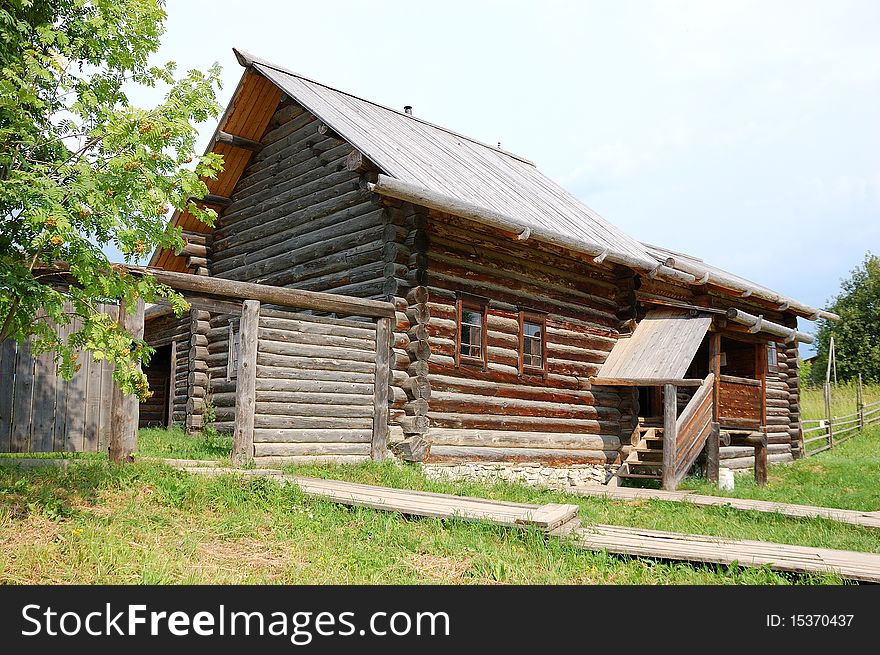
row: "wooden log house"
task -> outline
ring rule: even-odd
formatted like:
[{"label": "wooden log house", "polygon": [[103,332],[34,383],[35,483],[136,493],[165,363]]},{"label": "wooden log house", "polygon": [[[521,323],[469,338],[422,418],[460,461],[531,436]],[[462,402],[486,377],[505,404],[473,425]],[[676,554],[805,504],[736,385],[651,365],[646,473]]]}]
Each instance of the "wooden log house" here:
[{"label": "wooden log house", "polygon": [[[156,251],[149,265],[154,269],[387,302],[395,307],[387,336],[389,367],[387,392],[380,402],[372,386],[377,324],[314,311],[293,317],[263,309],[258,323],[255,454],[285,462],[311,456],[345,462],[379,456],[365,447],[374,417],[386,415],[391,449],[406,461],[536,463],[556,466],[599,464],[628,477],[655,477],[671,488],[701,458],[710,476],[720,463],[733,468],[791,459],[802,453],[796,345],[812,337],[797,330],[797,318],[835,317],[688,256],[639,242],[623,233],[516,155],[319,83],[237,50],[244,74],[208,148],[225,156],[225,168],[201,201],[219,211],[213,230],[183,212],[171,218],[183,231],[188,245],[180,252]],[[146,337],[159,350],[150,379],[163,380],[144,419],[201,429],[209,395],[219,429],[233,428],[238,364],[242,356],[238,313],[217,295],[181,320],[158,308],[147,312]]]}]

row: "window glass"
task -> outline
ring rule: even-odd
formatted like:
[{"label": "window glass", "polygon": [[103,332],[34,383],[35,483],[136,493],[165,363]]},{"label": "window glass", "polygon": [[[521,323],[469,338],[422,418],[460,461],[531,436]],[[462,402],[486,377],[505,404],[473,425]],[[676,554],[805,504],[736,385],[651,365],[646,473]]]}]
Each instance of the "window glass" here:
[{"label": "window glass", "polygon": [[462,308],[461,314],[460,337],[460,354],[463,356],[483,359],[482,326],[483,316],[482,312],[470,309]]},{"label": "window glass", "polygon": [[523,322],[522,347],[522,362],[524,367],[543,368],[543,325],[525,320]]}]

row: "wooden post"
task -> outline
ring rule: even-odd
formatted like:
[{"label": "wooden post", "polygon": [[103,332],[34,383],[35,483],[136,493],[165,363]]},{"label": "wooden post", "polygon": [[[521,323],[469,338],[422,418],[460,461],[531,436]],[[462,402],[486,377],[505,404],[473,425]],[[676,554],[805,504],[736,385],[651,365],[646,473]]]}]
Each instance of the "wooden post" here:
[{"label": "wooden post", "polygon": [[767,455],[767,441],[766,436],[762,439],[756,440],[754,442],[755,455],[754,472],[756,484],[760,487],[766,486],[767,480],[767,468],[768,464]]},{"label": "wooden post", "polygon": [[240,343],[235,400],[234,438],[232,456],[234,466],[242,466],[252,461],[254,456],[253,436],[254,426],[256,382],[256,365],[258,345],[260,302],[255,300],[244,300],[242,307],[242,313],[240,323]]},{"label": "wooden post", "polygon": [[857,400],[857,410],[859,423],[859,431],[864,430],[864,406],[863,391],[862,376],[860,372],[858,375]]},{"label": "wooden post", "polygon": [[[133,454],[137,447],[137,435],[139,420],[139,400],[134,394],[124,394],[118,386],[114,383],[111,396],[111,416],[108,454],[111,461],[118,463],[127,463],[133,461]],[[144,332],[144,301],[139,298],[134,313],[130,314],[126,309],[124,301],[120,300],[118,310],[118,323],[135,339],[142,339]]]},{"label": "wooden post", "polygon": [[721,376],[721,336],[720,332],[713,332],[710,336],[710,363],[709,361],[710,369],[714,374],[713,389],[713,421],[718,421],[718,406]]},{"label": "wooden post", "polygon": [[713,421],[711,430],[705,446],[706,454],[706,478],[709,483],[717,484],[719,479],[720,455],[720,424]]},{"label": "wooden post", "polygon": [[376,337],[376,366],[374,384],[374,408],[371,449],[371,459],[379,461],[384,460],[387,448],[389,408],[388,404],[389,394],[390,366],[392,327],[392,318],[379,318],[377,322]]},{"label": "wooden post", "polygon": [[824,395],[827,437],[829,447],[833,448],[834,444],[833,435],[833,420],[831,412],[831,383],[826,381],[823,388]]},{"label": "wooden post", "polygon": [[662,484],[664,490],[675,490],[677,485],[675,480],[676,448],[677,435],[676,431],[677,413],[677,387],[672,384],[665,384],[664,389],[664,416]]},{"label": "wooden post", "polygon": [[170,371],[168,385],[167,401],[168,405],[167,407],[166,426],[169,429],[173,427],[173,417],[174,401],[176,390],[177,347],[177,340],[172,340],[170,347]]}]

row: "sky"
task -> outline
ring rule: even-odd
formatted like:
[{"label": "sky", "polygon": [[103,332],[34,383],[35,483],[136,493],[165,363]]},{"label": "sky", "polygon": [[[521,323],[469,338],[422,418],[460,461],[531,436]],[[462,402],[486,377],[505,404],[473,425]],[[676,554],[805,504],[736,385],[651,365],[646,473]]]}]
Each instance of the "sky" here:
[{"label": "sky", "polygon": [[[839,292],[839,282],[871,252],[880,251],[880,1],[725,1],[507,2],[447,0],[443,2],[224,0],[168,0],[167,30],[155,62],[175,60],[181,70],[222,65],[224,86],[220,99],[225,106],[242,72],[231,50],[236,47],[327,84],[397,109],[410,104],[417,116],[521,155],[615,225],[640,240],[691,254],[813,306],[822,307]],[[205,143],[216,125],[204,124],[199,129]]]}]

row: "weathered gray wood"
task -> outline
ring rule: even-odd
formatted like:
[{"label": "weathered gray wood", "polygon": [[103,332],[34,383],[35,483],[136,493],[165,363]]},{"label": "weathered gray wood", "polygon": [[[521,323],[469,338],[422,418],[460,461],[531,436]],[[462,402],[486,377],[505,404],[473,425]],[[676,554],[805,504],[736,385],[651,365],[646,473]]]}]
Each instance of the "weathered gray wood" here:
[{"label": "weathered gray wood", "polygon": [[598,386],[662,386],[670,384],[681,387],[697,387],[703,384],[703,380],[697,379],[671,379],[665,378],[632,380],[628,379],[601,378],[591,377],[590,380],[591,385]]},{"label": "weathered gray wood", "polygon": [[616,435],[578,434],[570,433],[490,430],[453,429],[432,427],[428,433],[432,443],[437,445],[541,449],[563,449],[616,451],[620,449],[620,438]]},{"label": "weathered gray wood", "polygon": [[254,455],[256,459],[269,456],[283,456],[358,455],[370,455],[370,443],[269,443],[261,442],[254,444]]},{"label": "weathered gray wood", "polygon": [[330,294],[301,291],[293,289],[269,287],[263,285],[187,274],[161,270],[127,266],[130,271],[137,274],[148,274],[154,276],[158,281],[175,289],[244,300],[252,299],[264,303],[335,313],[364,316],[393,318],[395,314],[394,306],[390,303],[356,298],[343,298]]},{"label": "weathered gray wood", "polygon": [[788,341],[796,341],[806,343],[813,343],[815,339],[814,336],[767,320],[762,317],[753,315],[735,308],[731,308],[727,310],[727,319],[746,326],[753,330],[761,332],[782,338]]},{"label": "weathered gray wood", "polygon": [[30,340],[26,340],[18,345],[18,356],[15,371],[15,391],[13,413],[13,420],[10,452],[28,452],[30,448],[30,434],[32,411],[34,373],[34,360],[32,356],[32,346]]},{"label": "weathered gray wood", "polygon": [[263,428],[276,430],[297,429],[344,429],[359,430],[363,429],[372,430],[372,416],[353,417],[347,416],[331,416],[324,414],[311,416],[271,414],[266,412],[261,412],[259,407],[253,421],[256,428]]},{"label": "weathered gray wood", "polygon": [[230,145],[234,147],[254,152],[260,152],[264,148],[263,144],[258,141],[235,135],[219,130],[215,135],[215,142]]},{"label": "weathered gray wood", "polygon": [[[139,420],[139,402],[136,396],[129,394],[124,394],[118,386],[114,384],[111,403],[112,409],[108,451],[110,460],[117,463],[133,462],[133,454],[137,448],[137,432]],[[118,321],[121,327],[125,330],[135,339],[142,339],[144,328],[144,301],[139,299],[133,313],[128,312],[124,302],[120,301],[118,309]]]},{"label": "weathered gray wood", "polygon": [[253,459],[254,454],[253,450],[256,404],[256,372],[259,324],[260,302],[256,300],[244,300],[240,325],[240,345],[235,402],[236,409],[233,448],[233,462],[239,466],[245,465]]},{"label": "weathered gray wood", "polygon": [[432,445],[428,458],[428,462],[460,461],[498,461],[521,462],[545,462],[557,465],[592,464],[611,464],[620,456],[617,450],[610,451],[573,449],[552,449],[458,446]]},{"label": "weathered gray wood", "polygon": [[376,364],[374,388],[374,394],[373,435],[370,454],[373,460],[384,460],[386,455],[388,436],[388,412],[390,361],[392,332],[392,318],[380,318],[378,320],[375,338],[375,360]]},{"label": "weathered gray wood", "polygon": [[166,418],[166,427],[171,428],[174,423],[174,404],[175,386],[177,363],[177,341],[172,341],[170,345],[170,370],[168,384],[168,404]]},{"label": "weathered gray wood", "polygon": [[0,386],[0,452],[10,452],[14,396],[13,398],[14,385],[10,382],[13,378],[16,365],[17,351],[17,342],[11,338],[0,343],[0,378],[3,382]]},{"label": "weathered gray wood", "polygon": [[720,442],[719,438],[720,432],[720,423],[714,422],[709,436],[706,443],[706,478],[709,483],[717,484],[719,479],[719,469],[720,463],[719,454]]},{"label": "weathered gray wood", "polygon": [[674,491],[677,485],[675,480],[676,470],[676,450],[677,432],[676,428],[677,416],[677,393],[676,386],[672,384],[664,384],[664,410],[663,457],[662,485],[665,490]]},{"label": "weathered gray wood", "polygon": [[325,429],[278,429],[254,428],[254,443],[361,443],[370,444],[372,439],[372,429],[360,430],[331,428]]}]

